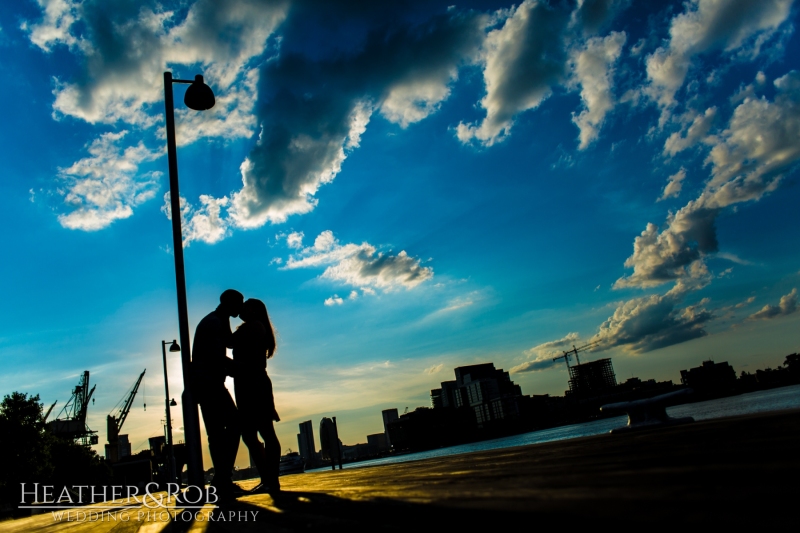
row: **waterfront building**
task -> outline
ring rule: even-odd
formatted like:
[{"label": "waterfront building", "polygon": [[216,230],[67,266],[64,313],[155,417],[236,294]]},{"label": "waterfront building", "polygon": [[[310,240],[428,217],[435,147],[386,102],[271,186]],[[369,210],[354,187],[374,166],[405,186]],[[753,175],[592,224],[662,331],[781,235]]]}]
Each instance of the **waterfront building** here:
[{"label": "waterfront building", "polygon": [[617,385],[616,379],[612,364],[610,359],[606,358],[595,361],[574,365],[569,367],[570,378],[569,383],[570,390],[566,391],[566,395],[594,396],[606,394],[614,389]]},{"label": "waterfront building", "polygon": [[376,446],[369,443],[359,443],[352,445],[342,445],[342,459],[345,461],[355,461],[362,460],[378,456],[379,452]]},{"label": "waterfront building", "polygon": [[391,448],[392,444],[388,429],[389,425],[394,421],[398,420],[399,416],[398,411],[395,407],[391,409],[387,409],[382,411],[382,415],[384,427],[384,434],[386,435],[387,445]]},{"label": "waterfront building", "polygon": [[375,434],[367,435],[367,441],[369,445],[373,447],[380,452],[388,450],[389,448],[386,435],[385,433],[379,433]]},{"label": "waterfront building", "polygon": [[516,419],[520,414],[519,401],[522,396],[520,387],[511,381],[508,372],[495,368],[493,363],[482,364],[459,367],[454,370],[456,378],[454,381],[441,382],[441,388],[431,390],[431,404],[434,409],[469,407],[473,412],[479,428],[486,423],[496,420]]},{"label": "waterfront building", "polygon": [[440,389],[431,390],[431,402],[433,408],[444,408],[455,407],[463,405],[464,403],[461,396],[461,390],[456,380],[443,382],[442,381]]},{"label": "waterfront building", "polygon": [[317,454],[315,449],[313,429],[311,420],[309,420],[299,424],[299,432],[297,436],[299,453],[305,463],[306,467],[312,467],[316,462],[316,458]]},{"label": "waterfront building", "polygon": [[701,366],[689,369],[680,371],[682,384],[692,388],[698,393],[711,395],[715,396],[729,394],[734,392],[736,388],[736,375],[732,366],[726,362],[714,363],[711,359],[703,362]]}]

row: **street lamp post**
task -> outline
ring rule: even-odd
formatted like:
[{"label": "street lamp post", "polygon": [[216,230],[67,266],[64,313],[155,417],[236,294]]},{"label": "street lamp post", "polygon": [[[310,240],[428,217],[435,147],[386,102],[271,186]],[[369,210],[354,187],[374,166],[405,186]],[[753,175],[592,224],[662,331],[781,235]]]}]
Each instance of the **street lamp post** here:
[{"label": "street lamp post", "polygon": [[181,217],[175,133],[173,93],[172,88],[173,83],[191,84],[187,90],[184,100],[187,107],[196,110],[207,110],[214,106],[214,95],[210,88],[204,84],[202,75],[197,75],[194,80],[173,79],[171,72],[164,72],[166,129],[170,186],[170,199],[178,307],[179,331],[184,389],[182,396],[182,402],[187,458],[188,483],[201,488],[204,482],[198,407],[190,388],[191,356],[182,239]]},{"label": "street lamp post", "polygon": [[[176,470],[173,443],[171,416],[171,405],[169,392],[167,366],[166,353],[166,349],[167,341],[162,341],[162,349],[165,389],[166,422],[167,428],[168,454],[168,472],[169,482],[176,483]],[[170,344],[169,352],[180,352],[181,348],[174,339]]]}]

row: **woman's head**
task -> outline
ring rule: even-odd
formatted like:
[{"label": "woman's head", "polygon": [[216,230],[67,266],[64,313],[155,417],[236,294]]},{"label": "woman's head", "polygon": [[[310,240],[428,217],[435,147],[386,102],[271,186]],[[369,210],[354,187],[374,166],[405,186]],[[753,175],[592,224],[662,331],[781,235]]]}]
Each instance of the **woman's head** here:
[{"label": "woman's head", "polygon": [[271,358],[276,349],[276,345],[274,331],[269,318],[265,304],[261,300],[255,299],[247,299],[244,303],[239,317],[245,322],[256,321],[260,322],[265,328],[268,336],[268,344],[267,357]]}]

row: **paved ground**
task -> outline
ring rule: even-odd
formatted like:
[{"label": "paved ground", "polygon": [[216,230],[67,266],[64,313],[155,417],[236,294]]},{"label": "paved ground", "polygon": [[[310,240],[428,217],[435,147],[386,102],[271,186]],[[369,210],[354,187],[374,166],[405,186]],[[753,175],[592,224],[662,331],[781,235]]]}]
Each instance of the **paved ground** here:
[{"label": "paved ground", "polygon": [[646,432],[598,436],[398,464],[295,475],[282,477],[284,491],[279,496],[257,495],[240,498],[235,505],[221,510],[203,509],[197,520],[185,522],[135,506],[126,510],[130,521],[111,520],[107,512],[92,522],[57,521],[49,514],[0,523],[0,532],[57,531],[105,533],[222,531],[375,530],[398,531],[466,531],[512,529],[615,527],[626,530],[678,528],[684,526],[744,529],[777,528],[794,530],[800,523],[800,409],[773,413],[714,420]]}]

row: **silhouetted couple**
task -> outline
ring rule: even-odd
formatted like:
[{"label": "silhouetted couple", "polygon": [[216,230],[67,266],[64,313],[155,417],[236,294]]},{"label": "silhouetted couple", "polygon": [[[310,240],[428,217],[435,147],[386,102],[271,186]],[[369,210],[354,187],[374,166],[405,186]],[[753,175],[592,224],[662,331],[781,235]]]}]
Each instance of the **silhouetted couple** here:
[{"label": "silhouetted couple", "polygon": [[[245,493],[230,480],[241,436],[247,446],[261,477],[261,483],[249,493],[274,492],[280,490],[279,479],[280,444],[274,430],[273,421],[280,421],[274,403],[272,384],[266,372],[267,360],[274,354],[276,347],[274,332],[264,303],[256,299],[244,300],[243,294],[230,289],[221,294],[219,307],[201,320],[196,329],[192,353],[192,391],[200,406],[207,431],[209,449],[215,471],[212,483],[222,502]],[[227,376],[234,377],[235,404],[224,383]],[[231,331],[230,318],[239,316],[243,322],[235,332]],[[227,357],[227,348],[233,348],[233,360]],[[265,442],[259,442],[257,432]]]}]

